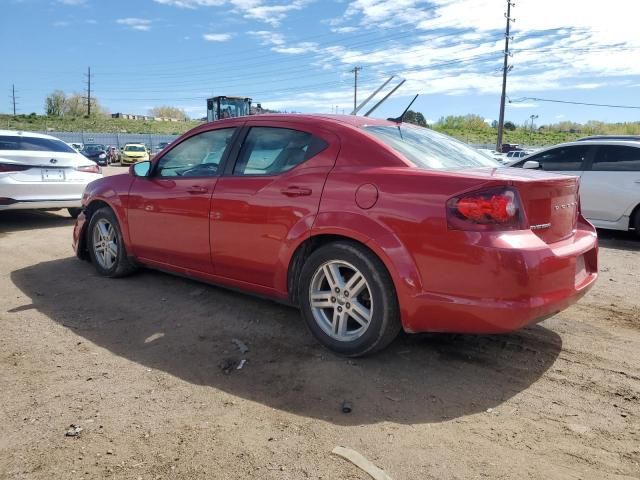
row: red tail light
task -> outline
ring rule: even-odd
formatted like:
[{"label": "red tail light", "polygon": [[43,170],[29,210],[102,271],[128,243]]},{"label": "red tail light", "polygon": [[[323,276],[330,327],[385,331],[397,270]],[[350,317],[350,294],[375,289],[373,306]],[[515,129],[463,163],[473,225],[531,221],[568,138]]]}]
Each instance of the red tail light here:
[{"label": "red tail light", "polygon": [[523,229],[523,219],[520,202],[517,192],[513,189],[505,187],[495,189],[473,192],[452,198],[447,203],[447,211],[448,225],[450,229],[480,231]]},{"label": "red tail light", "polygon": [[91,173],[101,173],[101,168],[97,165],[87,165],[89,166],[84,166],[78,167],[75,169],[82,172]]},{"label": "red tail light", "polygon": [[29,169],[33,167],[26,165],[13,164],[7,163],[0,163],[0,172],[11,172],[24,171]]}]

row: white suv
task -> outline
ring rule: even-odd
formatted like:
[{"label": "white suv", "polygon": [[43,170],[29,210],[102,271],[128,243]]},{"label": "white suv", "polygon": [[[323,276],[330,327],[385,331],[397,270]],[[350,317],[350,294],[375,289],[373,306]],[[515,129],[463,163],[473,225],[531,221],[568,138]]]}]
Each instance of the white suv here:
[{"label": "white suv", "polygon": [[576,142],[568,143],[555,146],[539,151],[528,157],[508,165],[512,167],[523,167],[581,176],[580,193],[581,206],[583,215],[599,228],[618,230],[635,229],[636,234],[640,237],[640,141],[592,140],[584,140]]}]

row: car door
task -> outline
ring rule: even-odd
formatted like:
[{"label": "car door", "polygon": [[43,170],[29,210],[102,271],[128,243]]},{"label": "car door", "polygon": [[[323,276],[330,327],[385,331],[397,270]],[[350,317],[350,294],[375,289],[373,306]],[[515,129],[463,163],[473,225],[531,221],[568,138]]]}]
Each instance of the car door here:
[{"label": "car door", "polygon": [[242,146],[233,164],[229,163],[224,176],[219,179],[212,198],[212,220],[211,228],[212,256],[216,275],[273,289],[277,283],[277,276],[284,274],[279,266],[287,260],[281,257],[296,239],[308,235],[318,210],[322,191],[327,175],[334,165],[339,149],[339,140],[334,134],[313,126],[300,127],[297,123],[257,120],[248,122]]},{"label": "car door", "polygon": [[583,173],[581,185],[582,208],[588,218],[609,222],[616,222],[624,215],[628,215],[634,207],[640,203],[640,143],[638,147],[618,145],[602,145],[598,146],[594,157],[588,169]]},{"label": "car door", "polygon": [[130,189],[128,219],[131,241],[135,256],[167,265],[208,273],[212,273],[209,236],[209,218],[211,197],[237,128],[223,128],[198,133],[181,141],[159,158],[152,169],[149,177],[136,177]]}]

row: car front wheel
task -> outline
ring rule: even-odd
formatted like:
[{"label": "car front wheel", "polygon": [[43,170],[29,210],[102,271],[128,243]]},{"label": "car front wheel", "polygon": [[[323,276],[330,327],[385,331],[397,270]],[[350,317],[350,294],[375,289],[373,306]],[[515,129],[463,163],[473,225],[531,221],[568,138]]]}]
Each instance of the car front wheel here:
[{"label": "car front wheel", "polygon": [[93,213],[87,231],[87,243],[89,252],[92,262],[99,274],[108,277],[119,277],[131,274],[136,270],[135,266],[128,258],[126,250],[119,225],[116,217],[112,210],[108,208],[102,208]]},{"label": "car front wheel", "polygon": [[303,266],[298,292],[303,315],[309,329],[319,342],[336,353],[351,357],[361,356],[383,349],[396,337],[401,328],[397,298],[391,278],[383,263],[369,250],[355,243],[345,241],[328,244],[313,252]]}]

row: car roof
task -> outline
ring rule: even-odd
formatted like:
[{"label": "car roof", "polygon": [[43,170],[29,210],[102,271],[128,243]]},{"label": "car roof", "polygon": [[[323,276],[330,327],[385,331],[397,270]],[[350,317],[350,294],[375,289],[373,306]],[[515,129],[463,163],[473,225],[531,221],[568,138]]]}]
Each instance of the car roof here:
[{"label": "car roof", "polygon": [[7,136],[15,136],[31,138],[39,138],[55,140],[61,140],[56,137],[50,135],[42,134],[34,132],[23,131],[9,130],[0,130],[0,135]]}]

